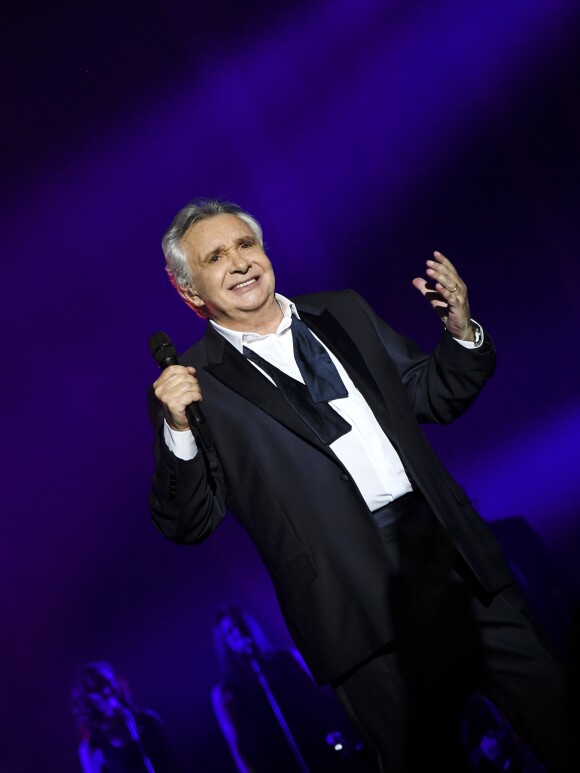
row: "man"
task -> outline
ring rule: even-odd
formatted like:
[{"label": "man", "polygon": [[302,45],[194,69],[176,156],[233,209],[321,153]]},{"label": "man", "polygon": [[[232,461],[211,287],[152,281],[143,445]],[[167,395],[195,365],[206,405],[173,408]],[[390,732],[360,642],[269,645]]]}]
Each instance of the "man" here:
[{"label": "man", "polygon": [[[498,545],[464,493],[440,463],[419,429],[418,422],[448,423],[466,411],[494,369],[495,355],[492,340],[470,316],[466,287],[452,263],[438,251],[427,263],[427,279],[416,277],[412,284],[428,299],[444,325],[441,340],[430,357],[384,322],[352,291],[304,295],[291,301],[275,293],[274,269],[264,251],[260,224],[236,205],[199,199],[179,212],[162,241],[169,274],[182,299],[209,322],[203,339],[181,357],[183,365],[166,368],[153,386],[158,403],[157,466],[150,503],[155,523],[165,536],[179,543],[196,543],[210,535],[229,509],[250,533],[270,574],[291,635],[318,683],[330,682],[348,713],[378,752],[386,771],[417,769],[417,716],[424,720],[431,693],[462,698],[456,682],[463,674],[475,679],[479,662],[454,672],[454,655],[481,647],[484,668],[476,686],[505,710],[511,721],[552,770],[568,770],[563,715],[564,678],[533,632]],[[201,398],[212,441],[192,436],[185,408]]]}]

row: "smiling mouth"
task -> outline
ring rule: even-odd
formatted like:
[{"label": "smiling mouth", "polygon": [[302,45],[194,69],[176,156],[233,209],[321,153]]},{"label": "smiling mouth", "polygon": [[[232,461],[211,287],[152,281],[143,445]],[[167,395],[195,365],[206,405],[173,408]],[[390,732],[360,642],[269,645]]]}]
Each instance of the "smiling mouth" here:
[{"label": "smiling mouth", "polygon": [[257,282],[257,278],[253,278],[238,284],[231,288],[234,291],[242,289],[253,284]]}]

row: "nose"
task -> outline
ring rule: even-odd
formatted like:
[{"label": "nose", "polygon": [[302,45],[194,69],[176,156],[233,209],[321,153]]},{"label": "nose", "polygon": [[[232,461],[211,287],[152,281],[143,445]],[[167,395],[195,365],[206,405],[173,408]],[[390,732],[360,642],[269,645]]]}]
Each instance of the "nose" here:
[{"label": "nose", "polygon": [[246,273],[251,266],[251,262],[241,250],[235,247],[233,247],[228,251],[230,260],[230,273]]}]

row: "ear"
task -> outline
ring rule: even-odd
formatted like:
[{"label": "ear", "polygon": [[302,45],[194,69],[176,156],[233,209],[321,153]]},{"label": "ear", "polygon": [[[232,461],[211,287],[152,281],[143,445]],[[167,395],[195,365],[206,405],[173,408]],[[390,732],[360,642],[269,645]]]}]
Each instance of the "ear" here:
[{"label": "ear", "polygon": [[190,284],[183,286],[179,286],[178,291],[181,296],[189,306],[193,307],[197,310],[200,310],[205,304],[204,302]]}]

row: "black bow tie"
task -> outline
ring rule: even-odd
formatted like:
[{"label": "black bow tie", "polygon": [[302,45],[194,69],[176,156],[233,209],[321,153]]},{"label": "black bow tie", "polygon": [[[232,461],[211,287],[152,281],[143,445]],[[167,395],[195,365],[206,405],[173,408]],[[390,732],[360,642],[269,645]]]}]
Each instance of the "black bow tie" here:
[{"label": "black bow tie", "polygon": [[326,349],[322,346],[303,322],[294,316],[291,325],[295,360],[305,384],[289,376],[248,348],[243,346],[243,354],[270,375],[288,402],[317,436],[322,443],[330,444],[351,430],[351,425],[338,414],[328,403],[332,400],[347,397],[348,392]]}]

